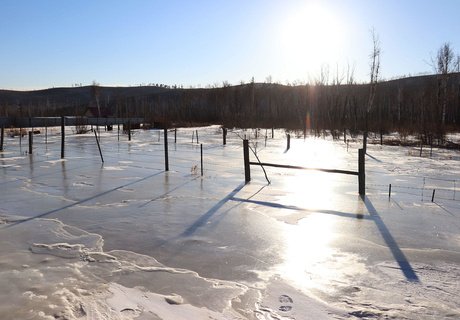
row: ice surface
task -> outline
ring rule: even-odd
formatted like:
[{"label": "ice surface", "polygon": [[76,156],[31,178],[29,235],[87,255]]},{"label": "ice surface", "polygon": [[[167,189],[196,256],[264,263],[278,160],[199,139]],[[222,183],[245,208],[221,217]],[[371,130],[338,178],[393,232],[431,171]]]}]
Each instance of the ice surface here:
[{"label": "ice surface", "polygon": [[[291,149],[286,151],[285,132],[277,129],[273,140],[270,131],[260,130],[256,140],[254,130],[230,130],[226,146],[222,146],[222,134],[218,127],[178,129],[176,144],[172,131],[169,136],[170,172],[164,172],[162,131],[134,131],[132,142],[116,132],[101,132],[100,140],[105,163],[101,163],[93,134],[77,135],[67,132],[66,159],[60,160],[59,132],[50,130],[47,138],[35,136],[33,154],[27,155],[16,139],[6,138],[4,151],[0,155],[0,319],[389,319],[451,319],[460,317],[460,305],[457,296],[460,286],[460,209],[458,151],[433,149],[433,154],[420,157],[417,149],[410,148],[370,145],[366,159],[367,195],[359,198],[356,177],[321,172],[266,168],[270,185],[259,167],[251,166],[252,182],[244,184],[241,136],[251,137],[250,145],[262,161],[318,168],[357,170],[358,140],[347,147],[343,142],[311,137],[291,139]],[[199,140],[203,145],[204,177],[200,175],[200,147],[192,137],[193,130],[199,130]]]}]

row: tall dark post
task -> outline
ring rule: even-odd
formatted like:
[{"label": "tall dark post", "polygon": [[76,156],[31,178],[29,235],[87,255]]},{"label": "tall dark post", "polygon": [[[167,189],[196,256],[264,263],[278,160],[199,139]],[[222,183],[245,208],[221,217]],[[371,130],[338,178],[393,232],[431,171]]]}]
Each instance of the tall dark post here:
[{"label": "tall dark post", "polygon": [[365,153],[364,149],[359,149],[358,152],[358,176],[359,190],[359,194],[362,196],[366,195],[365,194]]},{"label": "tall dark post", "polygon": [[243,151],[244,161],[245,179],[245,183],[248,183],[251,179],[250,173],[249,154],[249,147],[248,140],[246,139],[244,140],[243,141]]},{"label": "tall dark post", "polygon": [[61,159],[63,159],[65,155],[65,117],[62,116],[61,119]]},{"label": "tall dark post", "polygon": [[198,131],[197,129],[196,132],[196,143],[199,144]]},{"label": "tall dark post", "polygon": [[367,151],[367,146],[368,134],[367,129],[363,134],[363,148],[365,154]]},{"label": "tall dark post", "polygon": [[227,129],[223,127],[222,129],[223,131],[223,145],[226,145],[227,131]]},{"label": "tall dark post", "polygon": [[164,143],[165,161],[165,171],[169,171],[169,167],[168,148],[167,128],[164,128]]},{"label": "tall dark post", "polygon": [[287,134],[287,147],[286,151],[290,149],[290,134]]},{"label": "tall dark post", "polygon": [[274,137],[274,128],[272,126],[272,140]]},{"label": "tall dark post", "polygon": [[29,141],[29,154],[32,154],[33,144],[33,131],[29,131],[28,133]]},{"label": "tall dark post", "polygon": [[200,148],[201,160],[201,176],[203,176],[203,146],[204,145],[200,144]]},{"label": "tall dark post", "polygon": [[131,141],[131,121],[128,121],[128,141]]},{"label": "tall dark post", "polygon": [[177,128],[175,128],[174,131],[174,142],[177,143]]},{"label": "tall dark post", "polygon": [[0,151],[3,151],[4,137],[4,126],[1,127],[0,138]]}]

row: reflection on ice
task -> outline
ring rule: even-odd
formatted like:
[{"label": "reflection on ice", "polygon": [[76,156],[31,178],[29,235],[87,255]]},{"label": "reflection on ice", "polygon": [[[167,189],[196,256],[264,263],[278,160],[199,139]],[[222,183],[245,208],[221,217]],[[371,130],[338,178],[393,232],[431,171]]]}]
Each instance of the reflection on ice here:
[{"label": "reflection on ice", "polygon": [[[431,170],[423,173],[434,177],[441,173],[454,184],[460,171],[454,164],[414,158],[407,162],[405,149],[369,146],[368,169],[368,196],[372,206],[358,199],[356,177],[320,172],[269,168],[267,172],[272,183],[268,186],[260,168],[254,168],[252,182],[244,185],[241,142],[235,134],[229,136],[225,148],[221,144],[221,133],[218,127],[200,129],[200,142],[204,143],[204,176],[190,170],[200,162],[200,147],[190,143],[192,129],[187,129],[170,150],[170,172],[164,172],[163,145],[148,131],[139,131],[131,142],[117,140],[116,134],[101,132],[102,149],[107,162],[101,165],[93,135],[69,136],[66,160],[59,160],[59,144],[47,144],[45,154],[41,149],[32,156],[1,159],[0,230],[0,318],[11,319],[181,319],[304,319],[357,318],[404,318],[413,319],[455,317],[460,316],[460,308],[457,298],[460,259],[458,219],[460,208],[453,195],[439,199],[438,203],[422,201],[417,182],[424,180],[417,175],[428,166]],[[320,168],[356,170],[358,142],[347,150],[343,143],[313,138],[292,140],[290,150],[284,154],[285,138],[277,131],[280,138],[266,141],[268,145],[257,149],[262,161]],[[404,271],[408,263],[420,281],[411,281]],[[400,184],[414,189],[414,195],[402,192]],[[393,182],[394,192],[389,202],[386,189]],[[424,187],[434,188],[438,180],[431,179]]]},{"label": "reflection on ice", "polygon": [[337,239],[339,232],[336,228],[338,220],[334,217],[327,214],[320,213],[310,214],[310,215],[299,222],[297,226],[287,226],[285,236],[285,252],[284,256],[285,260],[279,267],[280,276],[287,280],[300,290],[304,292],[308,293],[312,290],[331,293],[341,287],[350,286],[353,278],[354,277],[367,272],[363,259],[353,254],[339,251],[335,248],[334,243]]},{"label": "reflection on ice", "polygon": [[325,264],[333,252],[330,243],[335,238],[333,222],[327,215],[317,215],[313,214],[304,219],[299,222],[298,226],[289,226],[286,231],[284,240],[286,248],[284,257],[285,261],[280,267],[280,274],[284,277],[290,280],[302,289],[316,288],[321,287],[321,283],[327,278],[332,279],[340,275],[333,275],[327,274],[331,271]]}]

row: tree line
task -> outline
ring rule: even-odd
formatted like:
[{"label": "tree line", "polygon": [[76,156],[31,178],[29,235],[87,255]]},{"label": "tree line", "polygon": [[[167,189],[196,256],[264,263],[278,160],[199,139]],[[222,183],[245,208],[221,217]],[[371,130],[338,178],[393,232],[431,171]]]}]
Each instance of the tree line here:
[{"label": "tree line", "polygon": [[227,127],[272,127],[311,131],[318,134],[326,130],[338,135],[347,132],[352,135],[368,131],[383,134],[398,132],[402,135],[415,134],[426,140],[433,139],[442,140],[445,134],[452,131],[458,132],[460,128],[460,73],[450,73],[425,76],[413,77],[376,83],[372,105],[369,109],[369,100],[370,84],[340,83],[325,84],[321,83],[292,86],[270,83],[257,83],[253,82],[242,85],[203,89],[171,89],[153,93],[131,95],[129,89],[118,94],[114,88],[88,86],[84,88],[87,92],[80,96],[72,96],[65,94],[53,101],[48,98],[30,99],[20,103],[2,101],[0,92],[1,116],[20,116],[24,117],[45,116],[84,116],[90,106],[97,106],[105,110],[104,114],[119,117],[144,117],[150,122],[160,122],[178,126],[186,126],[200,124],[220,124]]}]

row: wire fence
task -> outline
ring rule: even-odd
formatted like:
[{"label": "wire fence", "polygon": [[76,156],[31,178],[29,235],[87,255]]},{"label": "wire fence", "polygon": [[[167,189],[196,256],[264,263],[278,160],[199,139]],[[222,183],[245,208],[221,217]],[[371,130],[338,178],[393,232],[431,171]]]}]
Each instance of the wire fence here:
[{"label": "wire fence", "polygon": [[[201,147],[203,151],[203,163],[205,175],[217,175],[231,172],[240,174],[244,171],[243,162],[242,139],[249,139],[252,147],[256,153],[272,157],[274,149],[282,149],[285,145],[284,136],[287,132],[283,130],[257,129],[228,129],[225,148],[223,144],[223,132],[220,127],[216,127],[168,129],[169,157],[172,169],[185,174],[198,174],[201,164]],[[164,166],[164,131],[157,129],[150,130],[133,130],[130,141],[127,140],[127,134],[116,130],[110,131],[100,130],[99,135],[102,151],[107,162],[122,164],[127,161],[131,163],[125,165],[133,168],[153,170],[162,170]],[[451,201],[460,201],[460,180],[423,176],[419,177],[411,176],[413,180],[406,183],[397,181],[387,185],[367,183],[367,189],[383,194],[388,192],[390,196],[407,195],[417,197],[422,201],[440,200]],[[44,134],[44,130],[40,130],[41,134],[35,139],[33,152],[39,154],[33,158],[28,159],[24,157],[27,153],[27,138],[9,137],[6,141],[4,150],[11,151],[0,156],[0,168],[9,169],[11,161],[19,166],[33,163],[37,165],[48,161],[52,158],[59,159],[60,129],[48,128],[46,138]],[[66,142],[72,150],[69,157],[79,154],[95,161],[99,159],[96,142],[92,134],[76,134],[72,129],[66,128]],[[277,160],[282,161],[282,156],[279,152],[275,155]],[[22,157],[16,159],[18,148]],[[351,166],[355,165],[350,156]]]},{"label": "wire fence", "polygon": [[411,185],[404,185],[400,183],[392,183],[387,185],[367,183],[367,188],[381,193],[388,192],[389,197],[401,194],[419,197],[420,201],[433,201],[437,200],[456,201],[460,201],[460,192],[459,188],[460,184],[460,180],[454,179],[450,179],[422,176],[424,177],[419,177],[420,187],[418,187]]}]

